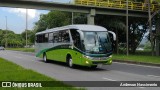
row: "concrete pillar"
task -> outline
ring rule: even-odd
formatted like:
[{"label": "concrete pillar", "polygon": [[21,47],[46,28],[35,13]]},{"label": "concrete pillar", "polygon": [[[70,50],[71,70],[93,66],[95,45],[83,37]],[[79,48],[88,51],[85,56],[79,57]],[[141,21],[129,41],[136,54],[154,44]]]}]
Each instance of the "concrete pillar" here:
[{"label": "concrete pillar", "polygon": [[95,9],[91,9],[91,10],[87,17],[87,24],[94,25],[95,24],[95,20],[94,20],[96,13]]}]

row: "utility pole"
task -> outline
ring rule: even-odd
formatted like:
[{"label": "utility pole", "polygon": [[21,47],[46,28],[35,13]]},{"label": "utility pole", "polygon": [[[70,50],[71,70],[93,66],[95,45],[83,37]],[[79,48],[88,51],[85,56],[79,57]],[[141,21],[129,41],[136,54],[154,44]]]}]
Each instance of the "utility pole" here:
[{"label": "utility pole", "polygon": [[128,38],[129,40],[128,31],[128,0],[126,0],[126,6],[127,4],[126,9],[126,41],[127,47],[126,45],[127,50],[126,48],[127,52],[127,57],[129,54],[129,43]]},{"label": "utility pole", "polygon": [[8,28],[7,21],[7,16],[5,16],[6,22],[6,35],[5,44],[5,48],[9,47],[8,46],[7,33]]},{"label": "utility pole", "polygon": [[28,44],[27,43],[27,36],[28,24],[28,10],[26,8],[26,31],[25,29],[26,33],[26,48]]},{"label": "utility pole", "polygon": [[152,27],[151,14],[151,9],[150,11],[151,4],[150,0],[148,0],[148,11],[149,23],[149,28],[150,36],[151,46],[152,52],[152,56],[154,56],[154,49],[153,38]]}]

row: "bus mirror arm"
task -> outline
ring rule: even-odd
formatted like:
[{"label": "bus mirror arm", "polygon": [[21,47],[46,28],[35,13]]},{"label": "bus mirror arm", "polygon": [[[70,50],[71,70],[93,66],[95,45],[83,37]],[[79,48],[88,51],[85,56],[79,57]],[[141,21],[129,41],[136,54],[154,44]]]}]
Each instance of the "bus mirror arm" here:
[{"label": "bus mirror arm", "polygon": [[110,31],[107,32],[113,35],[113,40],[116,41],[116,34],[114,32]]}]

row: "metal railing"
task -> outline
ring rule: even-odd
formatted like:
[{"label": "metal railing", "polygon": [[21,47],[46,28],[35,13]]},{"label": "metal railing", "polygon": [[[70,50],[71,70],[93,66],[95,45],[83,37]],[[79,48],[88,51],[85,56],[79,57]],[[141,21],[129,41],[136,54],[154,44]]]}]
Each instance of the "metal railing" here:
[{"label": "metal railing", "polygon": [[[92,6],[105,7],[113,8],[126,9],[126,1],[124,0],[111,0],[113,1],[109,0],[75,0],[75,4],[82,5]],[[128,4],[128,9],[131,10],[146,11],[148,10],[148,5],[145,3],[141,2],[137,2],[129,1]],[[156,4],[151,4],[151,10],[152,12],[156,11],[160,9],[160,5]]]}]

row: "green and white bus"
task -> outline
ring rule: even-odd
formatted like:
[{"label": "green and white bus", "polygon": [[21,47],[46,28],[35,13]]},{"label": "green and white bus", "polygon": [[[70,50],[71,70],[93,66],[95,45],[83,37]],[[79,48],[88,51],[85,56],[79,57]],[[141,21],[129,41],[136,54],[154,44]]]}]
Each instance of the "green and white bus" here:
[{"label": "green and white bus", "polygon": [[74,65],[78,65],[91,67],[95,68],[100,64],[104,64],[108,65],[112,64],[112,40],[111,42],[110,37],[109,33],[111,33],[112,36],[114,40],[115,39],[115,35],[113,32],[109,31],[105,28],[100,26],[92,25],[70,25],[66,26],[50,29],[40,32],[36,33],[35,47],[36,55],[37,57],[41,57],[46,62],[49,60],[53,60],[67,63],[69,67],[73,67]]}]

